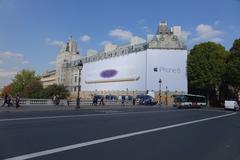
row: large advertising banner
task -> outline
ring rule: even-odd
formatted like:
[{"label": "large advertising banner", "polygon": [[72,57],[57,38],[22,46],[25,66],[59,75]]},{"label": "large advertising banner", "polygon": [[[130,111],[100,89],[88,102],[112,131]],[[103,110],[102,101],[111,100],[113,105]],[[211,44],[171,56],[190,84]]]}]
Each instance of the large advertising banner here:
[{"label": "large advertising banner", "polygon": [[148,49],[147,52],[147,88],[149,91],[154,90],[154,91],[158,91],[160,87],[159,81],[161,78],[161,90],[163,91],[168,90],[170,91],[187,92],[187,72],[186,74],[187,68],[186,69],[187,59],[187,51],[185,50],[178,50]]},{"label": "large advertising banner", "polygon": [[124,56],[114,57],[89,63],[84,64],[82,72],[82,76],[81,85],[83,91],[93,91],[116,90],[124,91],[129,90],[145,90],[146,86],[146,51],[140,51],[142,52],[132,53]]},{"label": "large advertising banner", "polygon": [[180,50],[148,49],[148,50],[135,53],[131,53],[127,55],[114,57],[84,64],[82,72],[82,76],[81,85],[83,91],[125,91],[127,90],[132,91],[158,91],[160,86],[159,79],[162,81],[161,86],[161,90],[165,91],[166,89],[170,91],[187,92],[187,76],[186,72],[187,50]]}]

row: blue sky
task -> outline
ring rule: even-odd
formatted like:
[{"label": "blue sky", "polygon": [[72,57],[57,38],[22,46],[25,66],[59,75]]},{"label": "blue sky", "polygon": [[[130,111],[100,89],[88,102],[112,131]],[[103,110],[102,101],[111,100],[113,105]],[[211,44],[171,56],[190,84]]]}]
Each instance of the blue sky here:
[{"label": "blue sky", "polygon": [[229,50],[235,38],[240,38],[240,0],[203,0],[199,1],[183,0],[179,1],[175,0],[170,1],[152,0],[127,1],[123,0],[103,0],[99,1],[89,0],[85,1],[81,0],[0,0],[0,88],[9,82],[17,71],[24,68],[35,70],[37,73],[41,73],[48,69],[54,68],[54,62],[60,46],[67,41],[70,35],[76,39],[82,55],[86,54],[87,49],[101,50],[103,43],[110,43],[123,44],[128,43],[130,36],[137,36],[145,38],[148,33],[155,33],[158,23],[162,20],[167,20],[170,26],[176,25],[180,25],[184,31],[184,34],[187,38],[188,50],[195,44],[206,41],[214,41],[223,45]]}]

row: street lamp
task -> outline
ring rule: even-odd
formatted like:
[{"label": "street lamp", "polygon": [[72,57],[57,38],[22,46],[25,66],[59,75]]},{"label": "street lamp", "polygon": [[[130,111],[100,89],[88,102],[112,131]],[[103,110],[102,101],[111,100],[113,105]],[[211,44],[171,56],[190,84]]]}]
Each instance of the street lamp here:
[{"label": "street lamp", "polygon": [[161,85],[162,81],[160,77],[159,82],[159,105],[161,105]]},{"label": "street lamp", "polygon": [[168,87],[166,85],[165,97],[166,105],[168,105]]},{"label": "street lamp", "polygon": [[80,75],[81,77],[81,73],[83,66],[83,64],[81,60],[80,61],[77,65],[78,71],[79,71],[78,80],[78,86],[77,99],[77,103],[76,108],[79,109],[80,107],[80,96],[79,96],[81,89],[81,85],[80,84],[81,80]]}]

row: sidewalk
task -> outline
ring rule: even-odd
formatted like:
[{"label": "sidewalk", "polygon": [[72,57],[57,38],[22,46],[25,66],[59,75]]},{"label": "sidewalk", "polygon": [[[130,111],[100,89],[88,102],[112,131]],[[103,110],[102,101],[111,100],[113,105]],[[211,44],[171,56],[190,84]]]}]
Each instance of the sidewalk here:
[{"label": "sidewalk", "polygon": [[[150,106],[138,105],[132,106],[134,105],[128,105],[124,106],[118,105],[112,105],[98,106],[86,105],[82,105],[81,104],[80,109],[76,109],[76,106],[70,105],[71,106],[66,106],[44,105],[22,105],[18,108],[14,107],[16,106],[8,107],[0,107],[0,113],[3,112],[18,112],[35,111],[61,111],[78,110],[89,110],[114,109],[118,109],[143,108],[155,108],[160,107],[159,105]],[[171,108],[166,106],[161,106],[161,107],[162,108]]]}]

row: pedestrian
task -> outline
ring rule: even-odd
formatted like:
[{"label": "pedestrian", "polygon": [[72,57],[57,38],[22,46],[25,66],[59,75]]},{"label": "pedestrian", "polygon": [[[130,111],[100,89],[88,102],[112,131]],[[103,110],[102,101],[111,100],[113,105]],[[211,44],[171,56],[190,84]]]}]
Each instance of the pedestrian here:
[{"label": "pedestrian", "polygon": [[104,107],[104,96],[101,96],[101,97],[99,105],[103,105]]},{"label": "pedestrian", "polygon": [[7,101],[8,107],[13,106],[12,100],[12,96],[9,94],[7,98]]},{"label": "pedestrian", "polygon": [[58,106],[60,102],[60,98],[59,95],[56,95],[56,101],[55,99],[56,103],[56,106]]},{"label": "pedestrian", "polygon": [[7,103],[8,95],[7,93],[4,97],[4,104],[3,102],[2,107],[6,106],[4,105],[9,103]]},{"label": "pedestrian", "polygon": [[94,96],[94,104],[95,106],[98,105],[98,97],[96,96]]},{"label": "pedestrian", "polygon": [[20,98],[19,94],[17,94],[16,99],[16,108],[20,107]]},{"label": "pedestrian", "polygon": [[52,99],[54,105],[56,105],[56,96],[54,95]]},{"label": "pedestrian", "polygon": [[135,105],[136,99],[134,96],[132,101],[133,107]]},{"label": "pedestrian", "polygon": [[69,106],[70,102],[70,97],[67,97],[67,106]]},{"label": "pedestrian", "polygon": [[125,103],[125,96],[122,96],[121,101],[121,102],[124,107]]}]

